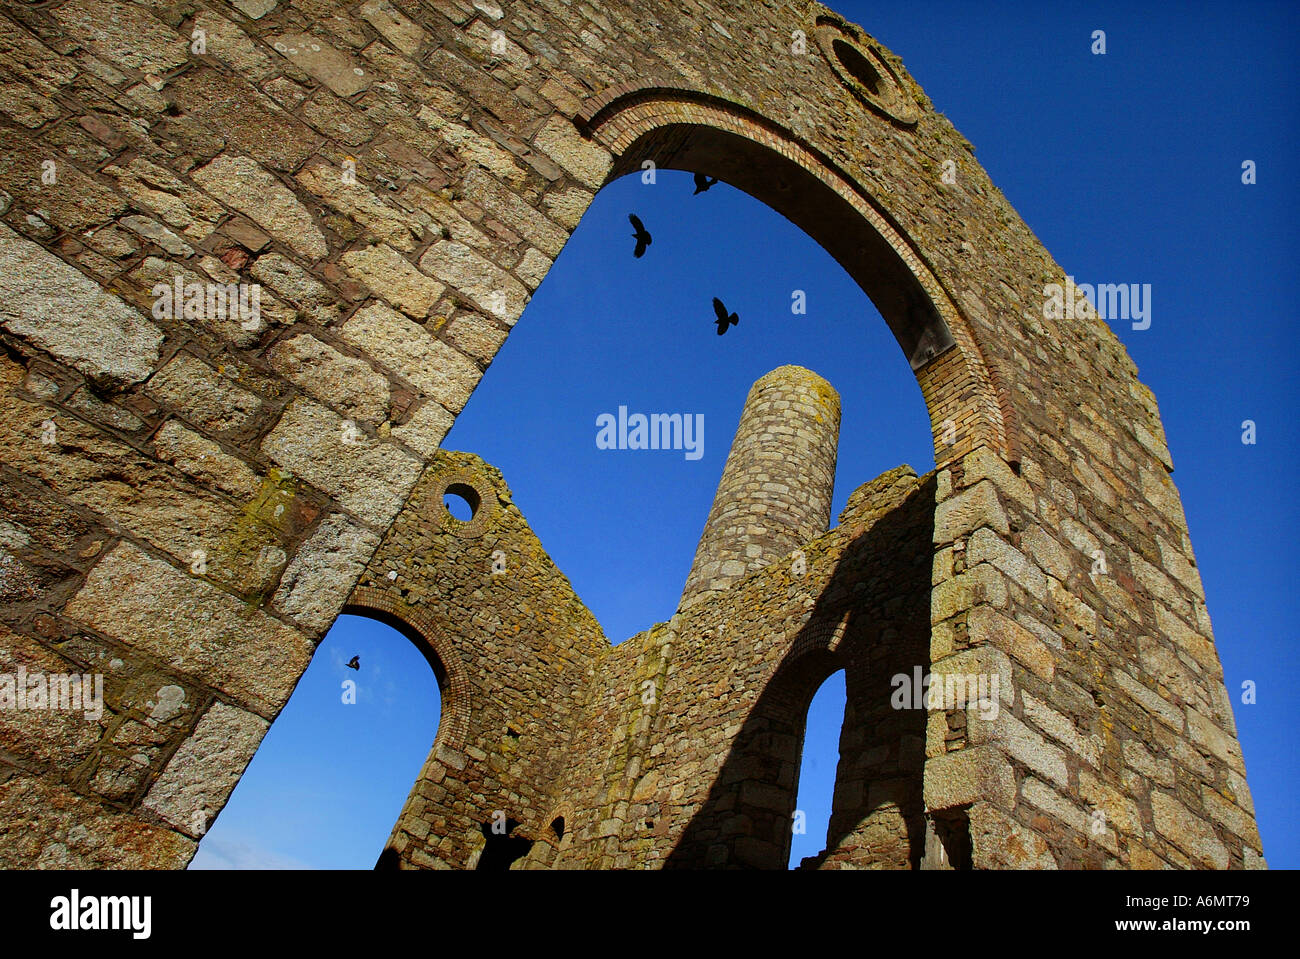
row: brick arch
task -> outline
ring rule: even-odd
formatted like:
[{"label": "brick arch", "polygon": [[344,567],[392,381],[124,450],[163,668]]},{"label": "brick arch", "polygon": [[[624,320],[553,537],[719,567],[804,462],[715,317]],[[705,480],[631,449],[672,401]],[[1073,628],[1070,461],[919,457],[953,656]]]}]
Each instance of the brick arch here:
[{"label": "brick arch", "polygon": [[607,181],[640,171],[648,159],[660,167],[714,175],[778,210],[812,237],[843,266],[880,310],[913,369],[930,412],[936,463],[942,467],[983,444],[1014,465],[1019,463],[1019,441],[1007,377],[990,360],[958,302],[928,263],[923,251],[863,186],[798,135],[740,104],[703,92],[671,86],[623,84],[592,97],[574,119],[581,132],[613,154],[614,164]]},{"label": "brick arch", "polygon": [[780,666],[780,671],[792,668],[795,661],[807,654],[814,652],[823,652],[834,655],[839,655],[841,646],[849,628],[849,610],[845,609],[837,612],[830,616],[820,616],[814,621],[810,621],[799,630]]},{"label": "brick arch", "polygon": [[549,844],[558,849],[564,838],[553,838],[554,834],[551,829],[551,824],[558,818],[562,818],[565,824],[564,837],[571,837],[573,834],[575,819],[574,807],[570,801],[563,800],[549,809],[546,813],[537,820],[535,831],[536,835],[531,837]]},{"label": "brick arch", "polygon": [[370,587],[357,586],[341,612],[371,617],[386,623],[410,638],[430,662],[439,686],[442,713],[430,755],[435,755],[440,747],[462,750],[467,740],[470,716],[469,681],[455,651],[436,624],[420,610],[410,608],[387,593]]}]

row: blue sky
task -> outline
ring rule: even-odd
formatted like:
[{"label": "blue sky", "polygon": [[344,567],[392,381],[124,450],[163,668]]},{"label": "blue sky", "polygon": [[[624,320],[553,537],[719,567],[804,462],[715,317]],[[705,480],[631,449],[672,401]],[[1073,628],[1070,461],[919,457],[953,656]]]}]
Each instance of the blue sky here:
[{"label": "blue sky", "polygon": [[[437,727],[440,705],[437,685],[430,665],[411,642],[391,627],[367,618],[345,614],[322,641],[289,702],[268,733],[227,804],[203,838],[190,869],[372,868],[430,749]],[[344,703],[344,681],[355,682],[355,702]],[[344,666],[356,654],[361,662],[358,671]]]},{"label": "blue sky", "polygon": [[[1290,4],[991,4],[921,3],[893,5],[832,4],[900,55],[936,105],[976,147],[976,157],[1057,261],[1079,282],[1151,283],[1151,329],[1115,328],[1159,402],[1245,753],[1267,859],[1275,866],[1300,866],[1295,814],[1296,649],[1291,612],[1297,509],[1289,466],[1297,456],[1295,317],[1288,288],[1297,254],[1296,156],[1300,156],[1293,60],[1300,18]],[[923,401],[902,354],[868,299],[809,238],[767,207],[724,184],[695,197],[687,174],[661,171],[653,187],[628,176],[602,190],[443,445],[479,454],[501,469],[531,527],[615,643],[672,616],[750,383],[782,362],[805,365],[826,377],[842,395],[843,411],[834,515],[855,487],[901,462],[923,472],[934,465]],[[433,738],[438,704],[431,671],[406,640],[381,625],[346,616],[331,632],[201,850],[195,865],[246,862],[371,867]],[[823,847],[843,697],[842,680],[823,687],[811,711],[799,805],[808,815],[808,833],[794,839],[793,863]],[[681,452],[597,450],[595,418],[622,405],[637,411],[704,414],[704,456],[689,462]],[[356,652],[362,659],[360,703],[338,703],[343,662]],[[633,260],[628,212],[638,213],[655,239],[645,258]],[[711,322],[714,295],[741,316],[739,325],[718,338]],[[808,315],[790,313],[792,291],[807,293]],[[1241,184],[1242,161],[1256,161],[1258,183]],[[1107,31],[1106,55],[1089,52],[1096,29]],[[1245,419],[1256,421],[1256,445],[1240,442]],[[1239,702],[1245,680],[1257,684],[1256,704]]]}]

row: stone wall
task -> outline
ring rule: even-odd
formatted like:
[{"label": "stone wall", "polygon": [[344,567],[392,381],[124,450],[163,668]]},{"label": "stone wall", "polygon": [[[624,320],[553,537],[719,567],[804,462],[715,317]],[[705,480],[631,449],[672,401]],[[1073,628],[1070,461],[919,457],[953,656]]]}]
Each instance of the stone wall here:
[{"label": "stone wall", "polygon": [[[551,561],[517,509],[500,474],[473,455],[438,452],[368,566],[350,600],[349,609],[385,619],[407,632],[430,659],[441,687],[443,707],[437,739],[395,827],[389,846],[402,864],[417,867],[462,866],[476,862],[495,819],[521,824],[503,835],[536,840],[552,822],[556,783],[566,766],[570,743],[582,735],[580,722],[595,660],[609,645],[598,624]],[[458,521],[443,503],[446,490],[465,490],[477,505],[470,521]]]},{"label": "stone wall", "polygon": [[[850,693],[828,850],[837,864],[917,865],[925,842],[921,797],[926,711],[890,708],[890,677],[926,665],[934,476],[922,480],[903,466],[857,491],[838,525],[681,614],[613,647],[520,516],[499,473],[469,454],[439,453],[361,578],[347,608],[384,619],[408,633],[430,658],[443,691],[443,713],[436,742],[388,844],[402,866],[475,866],[495,812],[519,839],[533,841],[520,866],[562,868],[783,866],[788,856],[804,719],[811,696],[831,673],[844,668]],[[455,519],[442,504],[445,490],[461,486],[476,488],[480,506],[468,524]]]},{"label": "stone wall", "polygon": [[[784,213],[833,254],[880,308],[927,399],[936,447],[928,655],[915,657],[935,670],[997,669],[1010,699],[995,721],[931,713],[925,730],[922,787],[927,837],[968,827],[974,865],[1250,866],[1263,864],[1240,748],[1155,401],[1113,333],[1096,317],[1045,318],[1042,289],[1065,277],[895,56],[817,3],[401,0],[62,1],[0,10],[0,398],[5,426],[0,442],[2,667],[102,674],[106,709],[93,723],[45,712],[0,711],[0,861],[7,865],[182,866],[229,792],[514,323],[600,185],[646,161],[719,176]],[[681,856],[768,863],[777,840],[718,837],[698,784],[678,783],[696,830],[646,815],[630,765],[654,747],[656,714],[624,701],[626,684],[661,674],[670,691],[673,656],[704,641],[683,619],[598,659],[585,716],[609,728],[609,749],[579,734],[572,751],[618,772],[597,846],[575,844],[575,862],[620,862],[661,847],[634,830],[685,829]],[[517,760],[533,784],[516,799],[496,768],[492,790],[531,812],[554,800],[562,720],[537,720],[538,738]],[[844,798],[844,810],[895,810],[845,835],[916,835],[914,782],[885,800]],[[448,784],[454,838],[410,835],[409,855],[468,861],[472,812]],[[218,310],[204,290],[259,288],[258,315]],[[731,729],[763,694],[748,687],[719,702]],[[461,784],[486,773],[477,762],[425,769]],[[771,796],[748,821],[765,831],[780,804]],[[916,753],[909,725],[883,761]]]}]

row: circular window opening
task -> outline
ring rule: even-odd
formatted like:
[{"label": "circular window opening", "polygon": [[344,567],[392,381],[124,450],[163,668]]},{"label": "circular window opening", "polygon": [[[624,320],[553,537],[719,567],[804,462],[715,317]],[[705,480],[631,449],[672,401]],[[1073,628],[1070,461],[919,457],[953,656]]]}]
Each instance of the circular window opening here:
[{"label": "circular window opening", "polygon": [[471,470],[460,469],[443,476],[436,498],[431,498],[430,508],[435,511],[440,504],[443,510],[438,514],[441,528],[456,536],[470,538],[480,536],[484,533],[498,512],[499,501],[492,486]]},{"label": "circular window opening", "polygon": [[919,120],[920,114],[911,97],[905,94],[899,74],[878,49],[869,42],[859,40],[844,23],[834,18],[822,17],[817,20],[817,38],[820,49],[838,80],[871,110],[897,123],[910,126]]},{"label": "circular window opening", "polygon": [[880,83],[881,77],[878,71],[858,49],[841,39],[836,39],[831,42],[834,53],[846,70],[873,95],[881,95]]},{"label": "circular window opening", "polygon": [[472,486],[462,483],[454,483],[447,488],[444,494],[444,504],[452,517],[463,522],[470,522],[477,513],[481,504],[480,494]]}]

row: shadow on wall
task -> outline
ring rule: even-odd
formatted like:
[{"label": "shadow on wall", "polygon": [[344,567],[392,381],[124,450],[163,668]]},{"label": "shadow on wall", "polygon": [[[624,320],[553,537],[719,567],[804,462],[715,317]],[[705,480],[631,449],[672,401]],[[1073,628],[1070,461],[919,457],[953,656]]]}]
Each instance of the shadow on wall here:
[{"label": "shadow on wall", "polygon": [[923,791],[927,710],[892,708],[893,676],[930,672],[930,604],[935,478],[930,473],[903,502],[854,539],[845,548],[805,627],[791,640],[789,652],[757,700],[705,800],[665,862],[665,868],[787,868],[808,707],[817,689],[834,671],[845,669],[847,699],[826,850],[802,863],[801,868],[919,868],[926,847]]}]

